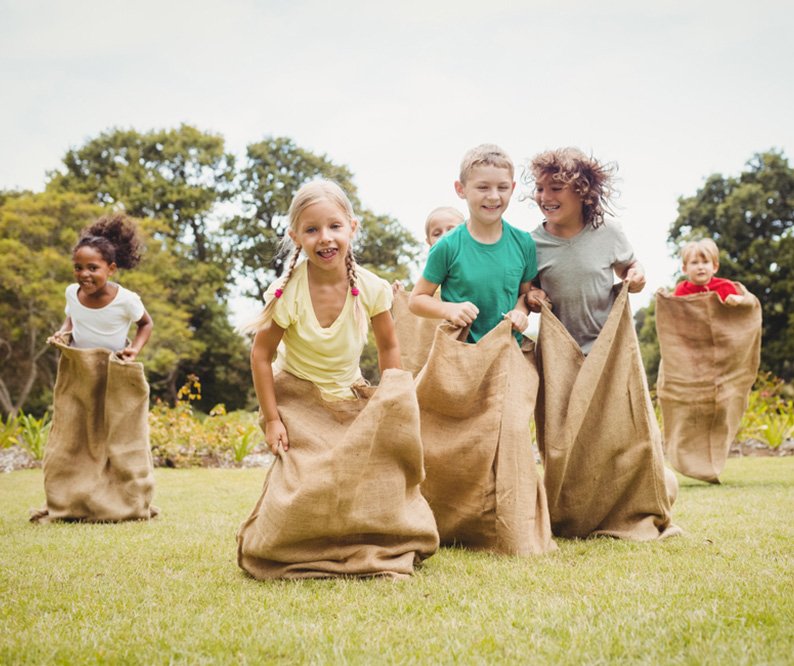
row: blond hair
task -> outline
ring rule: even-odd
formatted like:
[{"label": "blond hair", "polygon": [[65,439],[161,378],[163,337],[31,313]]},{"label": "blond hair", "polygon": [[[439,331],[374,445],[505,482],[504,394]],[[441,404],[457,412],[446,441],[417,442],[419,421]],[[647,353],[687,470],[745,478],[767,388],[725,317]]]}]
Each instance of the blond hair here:
[{"label": "blond hair", "polygon": [[438,215],[445,213],[452,215],[461,221],[462,223],[465,217],[457,208],[450,206],[442,206],[434,209],[428,214],[424,227],[425,235],[429,236],[430,225],[434,218]]},{"label": "blond hair", "polygon": [[511,181],[514,175],[514,166],[512,161],[505,151],[495,144],[482,144],[467,151],[461,162],[460,168],[459,181],[465,184],[466,180],[473,168],[480,166],[490,166],[509,169]]},{"label": "blond hair", "polygon": [[[352,205],[344,190],[333,180],[315,180],[302,185],[292,199],[288,213],[289,229],[296,234],[299,229],[299,218],[309,206],[325,201],[329,202],[337,206],[352,227],[356,220]],[[246,332],[255,332],[261,329],[271,321],[276,303],[285,290],[301,255],[301,246],[294,244],[288,233],[284,233],[281,243],[280,254],[291,253],[287,268],[273,297],[268,301],[260,314],[241,329]],[[345,256],[347,280],[354,299],[354,315],[361,337],[366,338],[368,327],[359,296],[357,267],[351,243]]]},{"label": "blond hair", "polygon": [[573,146],[545,151],[534,156],[529,163],[522,179],[528,185],[549,175],[553,181],[570,186],[575,193],[581,197],[584,222],[596,228],[602,225],[606,214],[611,214],[611,200],[615,193],[613,181],[617,166],[613,163],[602,163]]},{"label": "blond hair", "polygon": [[701,257],[711,262],[716,268],[719,264],[719,251],[715,242],[712,239],[706,238],[705,239],[695,240],[687,242],[681,249],[681,255],[682,263],[685,264],[690,260],[697,257]]}]

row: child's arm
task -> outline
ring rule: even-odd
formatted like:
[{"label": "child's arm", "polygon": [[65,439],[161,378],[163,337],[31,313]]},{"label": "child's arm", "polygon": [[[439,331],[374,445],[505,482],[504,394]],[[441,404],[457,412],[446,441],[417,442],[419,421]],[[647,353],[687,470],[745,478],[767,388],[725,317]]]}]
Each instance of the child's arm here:
[{"label": "child's arm", "polygon": [[278,444],[281,443],[283,450],[287,451],[289,447],[287,432],[280,418],[277,408],[272,367],[272,360],[285,330],[271,321],[256,333],[253,343],[251,354],[251,365],[254,386],[260,408],[259,422],[265,434],[266,441],[273,454],[277,454]]},{"label": "child's arm", "polygon": [[644,287],[646,283],[646,278],[644,270],[642,266],[638,261],[635,260],[621,270],[616,269],[616,273],[620,279],[627,283],[629,293],[636,293],[641,291]]},{"label": "child's arm", "polygon": [[52,335],[50,339],[51,340],[64,344],[66,343],[65,334],[71,333],[73,326],[72,321],[70,316],[67,316],[64,321],[59,330]]},{"label": "child's arm", "polygon": [[460,303],[445,302],[433,297],[438,285],[420,277],[409,298],[409,310],[418,316],[441,319],[446,319],[454,325],[463,328],[471,324],[480,312],[473,303],[467,301]]},{"label": "child's arm", "polygon": [[144,314],[137,322],[137,331],[133,343],[120,352],[121,357],[126,361],[133,361],[137,356],[148,341],[150,337],[153,327],[153,320],[145,309]]},{"label": "child's arm", "polygon": [[529,289],[524,296],[527,307],[530,312],[540,312],[542,304],[545,302],[546,304],[551,305],[551,301],[546,294],[545,291],[531,283]]},{"label": "child's arm", "polygon": [[389,311],[384,311],[371,318],[372,326],[378,353],[378,362],[381,373],[385,370],[391,368],[401,369],[399,345],[392,316]]},{"label": "child's arm", "polygon": [[520,333],[526,330],[529,324],[528,316],[529,310],[526,300],[526,296],[529,291],[531,286],[531,282],[525,282],[520,285],[518,299],[513,310],[505,314],[504,317],[510,320],[514,330]]}]

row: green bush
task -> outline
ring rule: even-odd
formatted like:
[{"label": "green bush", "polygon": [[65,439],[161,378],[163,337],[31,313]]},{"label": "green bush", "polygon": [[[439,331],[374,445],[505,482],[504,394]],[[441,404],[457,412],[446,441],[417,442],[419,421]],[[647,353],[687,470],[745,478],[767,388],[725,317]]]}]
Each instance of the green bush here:
[{"label": "green bush", "polygon": [[749,397],[748,406],[743,416],[737,436],[738,441],[753,439],[761,440],[772,448],[777,448],[789,438],[794,437],[794,400],[784,398],[788,388],[783,380],[767,372],[761,372],[758,377]]},{"label": "green bush", "polygon": [[0,448],[7,448],[19,443],[18,438],[20,428],[18,418],[10,413],[5,419],[0,418]]},{"label": "green bush", "polygon": [[30,454],[35,460],[42,460],[45,448],[51,427],[51,423],[49,413],[45,412],[41,418],[37,418],[31,415],[20,412],[17,420],[19,428],[20,438],[21,444]]},{"label": "green bush", "polygon": [[151,449],[156,465],[170,467],[186,467],[211,465],[238,464],[257,447],[263,438],[256,422],[256,416],[253,412],[237,411],[228,414],[223,404],[216,405],[206,416],[193,409],[193,403],[200,398],[201,384],[197,377],[191,375],[179,392],[177,404],[172,408],[159,400],[151,410],[149,416]]}]

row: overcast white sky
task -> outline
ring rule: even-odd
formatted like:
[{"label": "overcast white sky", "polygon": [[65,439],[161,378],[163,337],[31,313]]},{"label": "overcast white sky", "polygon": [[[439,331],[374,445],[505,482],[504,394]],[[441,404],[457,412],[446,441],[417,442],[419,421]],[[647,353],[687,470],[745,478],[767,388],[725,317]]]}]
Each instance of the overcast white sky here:
[{"label": "overcast white sky", "polygon": [[[270,135],[283,135],[352,169],[364,204],[377,213],[393,215],[420,237],[426,212],[439,205],[464,206],[452,190],[460,159],[467,148],[486,141],[501,144],[518,165],[541,150],[571,144],[620,165],[618,216],[649,276],[649,286],[632,300],[635,308],[645,304],[655,288],[672,284],[677,266],[665,242],[668,227],[676,216],[678,196],[692,196],[711,172],[736,176],[753,153],[775,148],[794,158],[794,3],[782,0],[622,0],[539,2],[533,0],[356,2],[318,0],[128,1],[112,0],[0,0],[0,155],[0,188],[43,189],[46,171],[57,168],[65,151],[114,126],[144,131],[187,123],[225,136],[228,148],[242,157],[246,145]],[[515,196],[505,219],[528,231],[541,221],[536,206]]]}]

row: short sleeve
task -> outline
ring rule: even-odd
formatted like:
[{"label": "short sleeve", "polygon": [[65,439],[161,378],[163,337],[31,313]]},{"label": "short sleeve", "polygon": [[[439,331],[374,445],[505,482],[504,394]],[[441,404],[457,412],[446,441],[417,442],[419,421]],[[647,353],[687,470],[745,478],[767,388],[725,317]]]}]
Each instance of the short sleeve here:
[{"label": "short sleeve", "polygon": [[138,322],[143,316],[145,312],[145,309],[139,294],[129,291],[128,294],[128,298],[126,306],[127,313],[131,321]]},{"label": "short sleeve", "polygon": [[529,282],[536,277],[538,272],[537,259],[537,254],[535,241],[529,233],[524,232],[522,238],[524,247],[524,251],[526,262],[525,270],[521,281],[524,283]]},{"label": "short sleeve", "polygon": [[276,289],[280,286],[280,280],[275,280],[267,289],[265,295],[265,304],[267,305],[273,299],[277,299],[272,314],[272,321],[283,329],[289,328],[294,322],[294,318],[291,314],[292,309],[289,305],[292,299],[288,298],[293,290],[285,290],[280,298],[276,298],[275,293]]},{"label": "short sleeve", "polygon": [[616,223],[611,224],[614,237],[614,258],[612,266],[619,271],[626,268],[636,260],[633,248],[621,227]]},{"label": "short sleeve", "polygon": [[383,312],[391,309],[393,300],[393,294],[390,285],[383,279],[373,276],[374,278],[371,289],[372,293],[370,298],[368,298],[366,306],[367,314],[370,319]]},{"label": "short sleeve", "polygon": [[425,267],[421,277],[434,284],[442,284],[448,275],[449,265],[449,253],[450,249],[448,237],[445,235],[430,249]]}]

